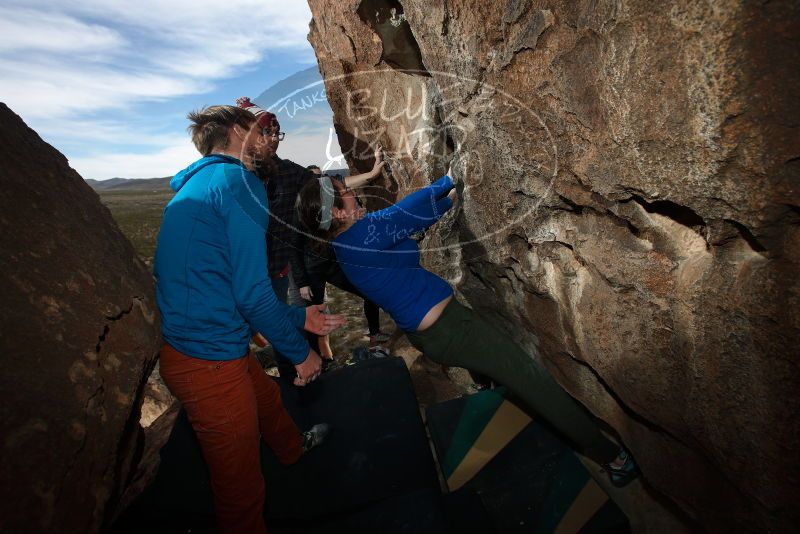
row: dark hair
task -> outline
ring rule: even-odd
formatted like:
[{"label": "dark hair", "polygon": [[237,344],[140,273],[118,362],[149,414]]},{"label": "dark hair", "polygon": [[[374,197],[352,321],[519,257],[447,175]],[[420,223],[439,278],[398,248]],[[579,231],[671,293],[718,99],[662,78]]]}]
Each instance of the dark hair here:
[{"label": "dark hair", "polygon": [[236,106],[222,105],[206,107],[191,112],[186,116],[192,123],[188,128],[193,142],[198,151],[205,156],[210,154],[215,148],[226,148],[228,141],[228,132],[234,125],[238,125],[248,130],[256,119],[251,112]]},{"label": "dark hair", "polygon": [[[328,243],[334,238],[341,223],[334,218],[328,230],[318,229],[321,218],[320,181],[316,178],[307,182],[299,192],[295,208],[299,227],[318,239],[311,241],[313,250],[321,255],[327,248]],[[340,209],[344,209],[344,204],[338,190],[334,188],[334,199],[333,206]]]},{"label": "dark hair", "polygon": [[310,165],[305,168],[308,170],[310,170],[317,169],[321,171],[321,168],[317,165]]}]

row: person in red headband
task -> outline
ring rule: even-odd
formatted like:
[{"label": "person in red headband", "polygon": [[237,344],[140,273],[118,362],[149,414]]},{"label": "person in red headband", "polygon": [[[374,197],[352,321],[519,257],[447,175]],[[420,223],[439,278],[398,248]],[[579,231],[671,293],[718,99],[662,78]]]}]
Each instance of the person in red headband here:
[{"label": "person in red headband", "polygon": [[[268,230],[266,235],[268,255],[267,262],[267,270],[274,291],[280,302],[296,305],[302,304],[289,299],[291,250],[293,213],[294,205],[299,191],[314,175],[310,170],[290,160],[281,158],[276,154],[280,144],[286,134],[280,130],[280,124],[276,115],[255,104],[247,97],[241,97],[236,100],[237,106],[255,115],[257,126],[261,128],[265,145],[262,158],[255,162],[255,172],[265,185],[270,208]],[[278,350],[274,351],[282,379],[286,375],[294,376],[289,358]],[[253,340],[258,344],[263,344],[263,338],[257,335]]]},{"label": "person in red headband", "polygon": [[[309,294],[301,295],[300,289],[292,278],[292,274],[304,272],[301,265],[291,265],[303,261],[302,249],[298,258],[298,248],[302,248],[302,242],[299,238],[294,217],[294,208],[300,189],[318,175],[310,168],[304,167],[290,160],[278,157],[277,151],[286,134],[282,131],[276,115],[255,104],[247,96],[236,99],[237,106],[253,114],[264,136],[264,156],[256,162],[256,174],[265,182],[270,210],[267,236],[268,262],[267,270],[277,297],[282,302],[301,307],[307,306],[312,299]],[[278,350],[274,350],[281,378],[293,383],[296,375],[293,364]],[[383,164],[377,151],[373,170],[365,174],[346,178],[352,187],[357,187],[378,176]],[[321,346],[316,336],[306,334],[309,344],[330,362],[332,355],[329,346]],[[370,326],[370,334],[376,339],[385,340],[388,336],[380,331],[379,321],[372,321],[377,323]],[[256,335],[254,341],[263,347],[264,339]],[[307,280],[303,277],[304,289],[309,290]],[[324,290],[318,290],[317,303]],[[376,307],[373,314],[377,319],[378,312]]]}]

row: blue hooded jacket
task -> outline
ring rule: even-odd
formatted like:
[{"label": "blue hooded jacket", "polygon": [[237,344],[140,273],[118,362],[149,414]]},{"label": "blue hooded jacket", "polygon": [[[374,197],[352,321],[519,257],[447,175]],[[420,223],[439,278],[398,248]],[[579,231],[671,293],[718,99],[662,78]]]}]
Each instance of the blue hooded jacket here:
[{"label": "blue hooded jacket", "polygon": [[267,271],[266,233],[268,221],[268,203],[263,183],[237,159],[222,155],[211,155],[202,158],[177,174],[169,184],[176,194],[165,208],[155,258],[157,301],[162,317],[162,334],[165,341],[184,354],[205,360],[227,360],[239,358],[247,354],[250,340],[254,332],[260,332],[279,351],[294,363],[300,363],[306,359],[310,347],[299,332],[305,321],[305,310],[281,303],[274,293]]}]

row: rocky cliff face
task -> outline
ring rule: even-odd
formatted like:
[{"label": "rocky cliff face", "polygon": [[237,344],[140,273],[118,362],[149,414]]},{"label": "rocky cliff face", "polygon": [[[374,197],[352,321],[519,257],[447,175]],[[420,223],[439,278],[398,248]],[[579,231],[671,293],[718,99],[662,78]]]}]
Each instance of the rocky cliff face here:
[{"label": "rocky cliff face", "polygon": [[714,2],[473,0],[309,0],[314,17],[309,38],[316,51],[341,144],[351,166],[367,170],[366,144],[380,141],[389,151],[393,172],[368,193],[375,208],[444,173],[451,160],[460,183],[463,211],[426,238],[428,264],[456,284],[463,299],[504,326],[534,357],[541,358],[565,388],[612,428],[639,459],[647,484],[709,530],[787,531],[797,524],[800,392],[800,285],[800,112],[795,93],[800,84],[800,16],[796,2]]},{"label": "rocky cliff face", "polygon": [[142,392],[157,355],[159,337],[152,278],[95,194],[60,153],[43,141],[4,105],[0,103],[0,249],[0,292],[4,301],[0,311],[0,353],[4,362],[0,386],[0,433],[3,442],[0,469],[3,532],[96,532],[120,501],[128,486],[139,478],[140,459],[149,448],[139,422]]}]

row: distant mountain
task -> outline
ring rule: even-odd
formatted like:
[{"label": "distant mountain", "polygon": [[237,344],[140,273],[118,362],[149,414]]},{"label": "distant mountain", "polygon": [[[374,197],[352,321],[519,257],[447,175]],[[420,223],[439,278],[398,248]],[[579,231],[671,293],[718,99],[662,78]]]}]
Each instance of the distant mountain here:
[{"label": "distant mountain", "polygon": [[170,191],[169,182],[172,177],[164,177],[162,178],[136,179],[114,178],[106,180],[100,180],[86,179],[85,181],[96,191]]},{"label": "distant mountain", "polygon": [[[164,178],[135,179],[115,178],[104,180],[85,179],[86,183],[96,191],[100,192],[117,191],[170,192],[169,182],[172,177],[162,177]],[[350,173],[348,168],[342,169],[329,169],[325,174],[348,176]]]}]

